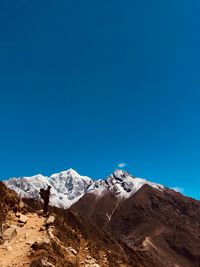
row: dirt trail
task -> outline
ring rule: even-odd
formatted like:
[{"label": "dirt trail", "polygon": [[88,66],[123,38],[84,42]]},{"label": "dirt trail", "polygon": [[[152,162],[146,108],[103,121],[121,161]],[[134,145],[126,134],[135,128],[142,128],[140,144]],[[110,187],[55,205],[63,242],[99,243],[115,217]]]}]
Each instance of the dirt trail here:
[{"label": "dirt trail", "polygon": [[40,217],[36,214],[27,214],[28,220],[26,224],[22,227],[17,226],[17,222],[16,221],[12,221],[12,225],[16,225],[17,235],[17,237],[12,241],[8,244],[8,243],[1,245],[0,246],[0,267],[24,267],[29,266],[30,262],[28,256],[30,252],[30,248],[32,244],[36,241],[40,241],[48,237],[46,231],[39,231],[40,229],[44,224],[45,218],[41,217]]},{"label": "dirt trail", "polygon": [[[31,247],[32,244],[37,241],[39,243],[49,243],[52,241],[56,243],[62,253],[63,257],[68,262],[70,266],[97,267],[105,267],[109,266],[108,258],[103,250],[97,253],[101,256],[97,261],[94,257],[90,252],[88,240],[85,240],[80,234],[79,236],[80,242],[79,249],[64,245],[53,233],[54,226],[52,224],[54,223],[50,220],[56,217],[51,215],[48,219],[41,216],[39,216],[35,213],[29,213],[25,215],[28,219],[27,222],[20,227],[18,222],[19,218],[14,214],[11,215],[12,219],[7,221],[12,228],[16,228],[17,235],[11,242],[5,241],[0,247],[0,267],[26,267],[30,266],[30,259],[29,257],[30,253],[34,251]],[[44,256],[44,265],[42,264],[41,266],[53,266]],[[54,259],[57,260],[57,255],[55,251]],[[38,260],[37,259],[37,255],[34,259]],[[33,256],[31,260],[33,263],[33,258]],[[118,266],[125,266],[120,264]]]}]

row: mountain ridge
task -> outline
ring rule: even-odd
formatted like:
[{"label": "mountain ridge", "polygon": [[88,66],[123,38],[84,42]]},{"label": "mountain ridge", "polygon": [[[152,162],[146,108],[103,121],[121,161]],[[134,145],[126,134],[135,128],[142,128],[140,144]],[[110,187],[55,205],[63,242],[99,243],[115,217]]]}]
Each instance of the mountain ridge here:
[{"label": "mountain ridge", "polygon": [[115,240],[119,240],[131,250],[140,250],[151,256],[155,266],[182,267],[200,267],[200,248],[199,244],[200,236],[200,202],[191,198],[189,198],[173,190],[166,188],[162,191],[145,184],[134,194],[130,198],[121,200],[108,192],[100,198],[92,194],[86,194],[70,208],[73,211],[111,234]]},{"label": "mountain ridge", "polygon": [[159,190],[164,190],[164,186],[154,183],[148,181],[144,179],[133,176],[127,172],[123,170],[116,170],[110,175],[105,179],[101,179],[95,180],[87,176],[82,176],[72,169],[53,174],[48,177],[40,174],[29,177],[22,177],[16,178],[14,177],[3,181],[9,188],[17,192],[21,198],[29,198],[40,199],[39,192],[41,188],[44,188],[50,185],[52,187],[51,194],[50,205],[63,208],[68,208],[71,206],[81,198],[87,193],[91,193],[99,195],[99,196],[103,194],[108,190],[113,194],[118,196],[120,198],[128,198],[139,190],[144,184],[148,184],[153,187]]}]

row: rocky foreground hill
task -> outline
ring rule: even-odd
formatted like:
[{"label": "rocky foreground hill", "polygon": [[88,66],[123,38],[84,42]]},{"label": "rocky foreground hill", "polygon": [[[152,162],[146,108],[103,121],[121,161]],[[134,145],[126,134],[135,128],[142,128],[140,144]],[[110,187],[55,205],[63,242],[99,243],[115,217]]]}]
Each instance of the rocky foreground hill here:
[{"label": "rocky foreground hill", "polygon": [[20,267],[25,266],[38,267],[85,266],[89,267],[110,266],[153,266],[148,256],[144,265],[141,263],[146,260],[136,250],[131,257],[127,256],[126,246],[115,240],[106,232],[97,227],[73,212],[73,211],[56,208],[51,209],[51,215],[47,218],[37,214],[41,207],[40,204],[32,200],[26,200],[23,202],[17,197],[16,193],[6,188],[4,184],[0,182],[0,191],[4,193],[0,195],[1,211],[3,215],[1,222],[0,267],[9,267],[13,266]]},{"label": "rocky foreground hill", "polygon": [[132,252],[137,249],[146,256],[150,256],[151,260],[154,262],[154,266],[166,266],[195,267],[200,266],[200,202],[182,195],[181,194],[169,189],[162,191],[155,189],[148,185],[145,185],[128,199],[120,199],[108,192],[99,198],[93,194],[87,194],[70,208],[84,218],[92,222],[112,235],[112,237],[126,245]]},{"label": "rocky foreground hill", "polygon": [[[200,267],[200,202],[183,195],[163,186],[133,176],[123,171],[116,171],[105,180],[94,181],[87,177],[78,175],[72,170],[54,175],[50,178],[40,179],[39,177],[14,179],[7,181],[6,185],[13,189],[21,196],[26,193],[26,200],[20,201],[16,193],[5,187],[1,182],[0,194],[2,217],[2,232],[6,228],[16,228],[17,235],[10,241],[5,239],[2,234],[3,243],[0,247],[0,259],[5,258],[17,251],[18,244],[23,244],[22,250],[27,252],[19,257],[24,259],[23,265],[17,262],[17,254],[13,256],[11,264],[2,266],[84,266],[97,267],[102,266],[169,267]],[[60,202],[53,203],[57,206],[67,200],[67,206],[70,199],[70,208],[66,209],[51,206],[50,218],[44,218],[36,212],[41,209],[40,200],[38,196],[38,190],[41,185],[47,186],[48,183],[53,184],[53,201],[61,197]],[[23,214],[27,217],[27,223],[20,223],[20,219]],[[22,235],[28,232],[28,236]]]}]

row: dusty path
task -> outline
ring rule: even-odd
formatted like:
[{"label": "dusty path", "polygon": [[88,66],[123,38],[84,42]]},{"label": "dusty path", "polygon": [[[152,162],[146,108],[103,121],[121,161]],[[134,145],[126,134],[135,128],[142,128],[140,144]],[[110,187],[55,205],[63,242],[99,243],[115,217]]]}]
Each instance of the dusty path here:
[{"label": "dusty path", "polygon": [[17,226],[16,220],[11,223],[16,226],[17,233],[17,237],[12,241],[10,243],[10,247],[7,241],[6,244],[0,245],[0,267],[24,267],[29,266],[30,262],[28,256],[30,252],[31,243],[32,244],[36,241],[40,241],[48,237],[46,231],[39,231],[40,229],[44,224],[44,222],[45,218],[41,217],[40,217],[36,214],[27,214],[28,220],[26,224],[22,227]]},{"label": "dusty path", "polygon": [[[54,216],[50,216],[48,219],[41,216],[39,216],[35,213],[29,213],[25,215],[28,219],[26,223],[22,227],[18,226],[18,219],[14,214],[12,219],[8,222],[11,227],[7,229],[15,227],[17,231],[17,235],[11,242],[5,241],[0,247],[0,267],[26,267],[30,266],[30,261],[29,256],[32,250],[31,245],[36,241],[40,243],[47,242],[48,244],[51,239],[56,242],[61,251],[64,253],[63,255],[69,263],[77,266],[90,267],[105,267],[109,266],[108,258],[103,250],[98,252],[101,257],[97,260],[90,253],[88,240],[83,239],[82,235],[79,235],[80,240],[79,249],[75,250],[74,248],[69,246],[65,246],[53,233],[54,226],[50,226],[52,223],[46,221],[50,221],[51,217],[55,218]],[[54,266],[54,265],[46,261],[47,266]],[[125,267],[125,265],[119,263],[118,266]],[[46,225],[46,227],[43,226]]]}]

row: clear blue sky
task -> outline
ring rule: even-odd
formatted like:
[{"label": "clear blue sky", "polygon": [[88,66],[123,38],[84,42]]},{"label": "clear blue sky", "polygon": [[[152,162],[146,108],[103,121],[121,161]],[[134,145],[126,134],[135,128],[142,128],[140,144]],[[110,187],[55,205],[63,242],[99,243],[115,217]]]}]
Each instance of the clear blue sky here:
[{"label": "clear blue sky", "polygon": [[0,178],[4,179],[13,176],[33,175],[39,173],[47,175],[72,167],[82,174],[97,178],[103,178],[115,169],[119,163],[127,163],[125,169],[136,175],[171,187],[175,186],[183,188],[185,194],[200,199],[200,42],[200,2],[196,0],[136,1],[103,0],[99,1],[90,0],[84,1],[42,1],[8,0],[0,2],[0,160]]}]

